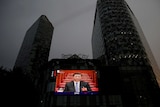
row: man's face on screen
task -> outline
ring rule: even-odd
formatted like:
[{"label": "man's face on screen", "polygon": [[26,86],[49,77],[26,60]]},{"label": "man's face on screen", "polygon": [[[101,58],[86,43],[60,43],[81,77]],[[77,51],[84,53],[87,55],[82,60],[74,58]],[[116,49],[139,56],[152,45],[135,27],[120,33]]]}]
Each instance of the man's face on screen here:
[{"label": "man's face on screen", "polygon": [[75,82],[76,81],[80,81],[82,76],[80,75],[82,74],[76,74],[73,76]]}]

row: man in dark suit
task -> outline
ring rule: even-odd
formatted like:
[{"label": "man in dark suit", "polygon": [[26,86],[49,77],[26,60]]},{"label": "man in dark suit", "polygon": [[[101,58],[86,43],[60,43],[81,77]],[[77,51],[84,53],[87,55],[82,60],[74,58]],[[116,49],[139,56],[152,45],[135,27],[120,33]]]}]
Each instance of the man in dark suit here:
[{"label": "man in dark suit", "polygon": [[82,75],[81,73],[75,73],[74,72],[73,77],[74,80],[70,82],[66,83],[65,87],[64,92],[77,92],[77,93],[81,92],[85,92],[92,91],[88,82],[81,81]]}]

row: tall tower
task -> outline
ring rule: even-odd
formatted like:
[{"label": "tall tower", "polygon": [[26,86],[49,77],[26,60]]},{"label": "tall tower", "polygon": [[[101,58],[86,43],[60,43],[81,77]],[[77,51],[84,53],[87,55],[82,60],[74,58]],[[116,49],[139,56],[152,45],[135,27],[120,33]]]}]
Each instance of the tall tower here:
[{"label": "tall tower", "polygon": [[129,10],[129,8],[126,3],[122,0],[98,0],[97,5],[95,19],[93,34],[92,42],[93,50],[93,57],[96,58],[100,58],[105,59],[105,63],[108,65],[149,65],[149,61],[147,57],[147,55],[144,48],[139,36],[138,32],[131,17]]},{"label": "tall tower", "polygon": [[[153,70],[159,70],[153,56],[148,44],[135,16],[127,4],[124,0],[98,0],[97,2],[96,11],[93,30],[92,38],[92,42],[93,58],[98,59],[106,66],[113,66],[118,67],[119,73],[113,71],[112,78],[113,81],[117,81],[120,87],[116,87],[117,91],[119,91],[124,107],[147,107],[149,104],[149,107],[155,107],[158,102],[156,99],[156,94],[159,88],[155,75],[158,71]],[[107,78],[102,76],[105,82]],[[118,80],[116,77],[118,74]],[[104,74],[104,72],[101,73]],[[112,85],[115,86],[117,85]]]},{"label": "tall tower", "polygon": [[53,27],[51,23],[45,15],[41,15],[34,24],[30,27],[26,33],[26,34],[24,38],[23,42],[16,60],[14,68],[20,68],[26,74],[30,75],[31,78],[34,79],[34,77],[38,77],[40,76],[39,71],[48,61],[49,54],[52,37],[54,27]]},{"label": "tall tower", "polygon": [[[94,23],[93,33],[92,38],[93,58],[97,59],[101,59],[106,65],[128,66],[132,65],[133,66],[150,66],[150,65],[154,66],[154,72],[160,76],[160,72],[156,62],[151,51],[143,33],[140,27],[136,18],[131,10],[127,4],[124,0],[98,0],[97,2],[96,13]],[[157,78],[159,81],[158,77],[157,75]]]}]

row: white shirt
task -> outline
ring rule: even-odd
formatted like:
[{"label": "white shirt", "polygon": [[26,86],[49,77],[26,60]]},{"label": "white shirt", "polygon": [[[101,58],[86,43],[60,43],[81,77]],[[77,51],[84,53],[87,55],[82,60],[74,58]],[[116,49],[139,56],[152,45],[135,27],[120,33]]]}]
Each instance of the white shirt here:
[{"label": "white shirt", "polygon": [[[81,81],[77,82],[74,81],[75,90],[76,92],[80,92],[80,82]],[[76,86],[77,84],[77,88],[76,90]]]}]

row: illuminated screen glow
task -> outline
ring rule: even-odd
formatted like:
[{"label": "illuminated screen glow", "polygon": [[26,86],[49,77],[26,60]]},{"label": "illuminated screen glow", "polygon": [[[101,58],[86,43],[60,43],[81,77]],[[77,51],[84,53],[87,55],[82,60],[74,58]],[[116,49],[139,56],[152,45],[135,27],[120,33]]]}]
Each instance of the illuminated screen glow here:
[{"label": "illuminated screen glow", "polygon": [[[55,93],[55,94],[60,95],[73,95],[77,94],[80,95],[90,95],[97,94],[99,90],[98,86],[97,77],[97,72],[94,70],[57,70],[55,71],[56,75],[54,76],[56,76]],[[77,92],[75,92],[76,89],[73,81],[74,79],[74,78],[73,74],[75,73],[80,73],[82,75],[80,80],[81,80],[79,87],[79,91]],[[67,86],[68,86],[66,89],[66,85],[66,84],[70,84],[68,85]],[[88,87],[89,84],[89,89]],[[87,89],[84,89],[85,88]]]}]

